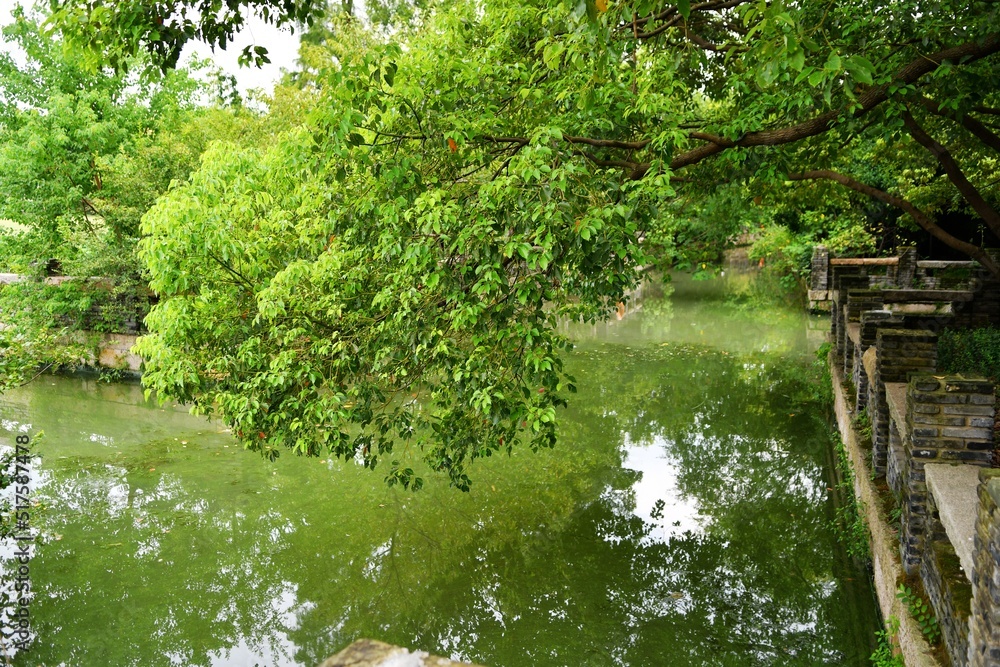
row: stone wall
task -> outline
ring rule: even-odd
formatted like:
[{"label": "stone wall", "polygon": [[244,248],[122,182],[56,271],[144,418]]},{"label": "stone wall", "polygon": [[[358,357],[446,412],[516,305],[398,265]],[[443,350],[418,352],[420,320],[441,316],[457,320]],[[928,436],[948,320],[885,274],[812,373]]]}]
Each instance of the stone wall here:
[{"label": "stone wall", "polygon": [[[848,289],[842,322],[845,326],[845,330],[849,329],[852,324],[857,324],[860,328],[862,312],[880,310],[883,304],[881,291],[868,289]],[[859,349],[863,341],[859,340],[857,344],[853,342],[850,335],[845,332],[844,363],[844,373],[849,376],[853,374],[855,364],[860,365],[860,358],[865,349]]]},{"label": "stone wall", "polygon": [[810,289],[825,291],[830,289],[829,277],[830,263],[830,251],[824,246],[815,246],[813,252],[811,260],[810,283]]},{"label": "stone wall", "polygon": [[858,412],[867,409],[871,392],[869,388],[869,374],[864,365],[864,354],[877,345],[877,335],[879,328],[896,328],[902,324],[902,318],[896,317],[889,311],[876,309],[862,312],[860,316],[859,333],[859,341],[853,356],[853,379],[856,390],[855,404]]},{"label": "stone wall", "polygon": [[972,601],[969,648],[969,667],[1000,667],[1000,508],[1000,469],[985,469],[980,472],[980,483],[978,489],[979,505],[976,523],[974,554],[975,564],[972,580]]},{"label": "stone wall", "polygon": [[928,462],[942,463],[957,462],[988,467],[992,461],[994,388],[992,383],[983,379],[954,376],[943,379],[930,375],[913,377],[908,390],[906,424],[910,437],[904,444],[903,490],[901,552],[904,568],[908,574],[916,574],[920,567],[927,527],[927,494],[924,467]]},{"label": "stone wall", "polygon": [[[846,349],[847,335],[845,317],[845,308],[847,304],[848,291],[852,289],[869,289],[868,277],[858,275],[854,272],[845,274],[835,271],[833,272],[834,288],[832,295],[831,318],[831,330],[834,352],[837,358],[842,359]],[[852,269],[857,267],[845,267]]]},{"label": "stone wall", "polygon": [[[907,665],[934,660],[918,649],[911,618],[883,594],[905,576],[917,577],[936,615],[951,664],[1000,667],[1000,476],[990,494],[984,481],[976,496],[977,470],[988,471],[994,459],[995,391],[992,383],[982,378],[937,375],[937,338],[942,329],[1000,324],[1000,283],[973,262],[917,262],[913,250],[905,250],[897,260],[836,260],[820,254],[815,257],[817,266],[827,265],[827,285],[832,302],[831,332],[833,377],[853,379],[853,416],[866,409],[872,424],[870,469],[857,453],[850,458],[858,475],[885,480],[900,511],[899,530],[890,540],[899,549],[893,556],[897,574],[889,576],[883,554],[872,552],[880,603],[886,616],[909,617],[900,630],[901,647],[909,645]],[[847,441],[857,446],[857,431],[844,425],[851,420],[838,412],[838,421]],[[973,522],[979,502],[979,535],[973,550]],[[872,528],[873,545],[883,531]],[[883,275],[875,267],[887,267]]]},{"label": "stone wall", "polygon": [[922,557],[920,568],[921,581],[936,616],[948,654],[952,657],[952,667],[960,667],[966,664],[969,645],[969,619],[971,610],[972,588],[961,566],[960,560],[941,522],[939,509],[931,492],[927,500],[927,525],[926,534],[927,544]]},{"label": "stone wall", "polygon": [[911,374],[935,372],[937,365],[937,333],[899,329],[878,329],[876,336],[876,358],[873,399],[868,408],[872,426],[873,469],[878,477],[886,476],[889,445],[889,424],[890,418],[886,396],[886,383],[907,382]]}]

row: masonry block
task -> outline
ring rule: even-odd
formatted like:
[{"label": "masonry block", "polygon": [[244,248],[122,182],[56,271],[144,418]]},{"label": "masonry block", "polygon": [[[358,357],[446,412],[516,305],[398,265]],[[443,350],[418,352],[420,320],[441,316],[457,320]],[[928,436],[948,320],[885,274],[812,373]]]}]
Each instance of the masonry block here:
[{"label": "masonry block", "polygon": [[[994,399],[994,385],[984,377],[912,375],[907,390],[906,426],[900,430],[912,435],[903,444],[903,457],[899,483],[903,502],[900,538],[901,555],[906,573],[915,574],[921,566],[921,559],[934,557],[927,554],[926,531],[929,513],[926,501],[927,491],[923,468],[928,461],[951,462],[987,467],[991,465],[993,444],[992,415],[983,417],[980,404],[971,402],[973,397],[988,398],[991,407]],[[991,422],[990,428],[981,427],[985,418]]]}]

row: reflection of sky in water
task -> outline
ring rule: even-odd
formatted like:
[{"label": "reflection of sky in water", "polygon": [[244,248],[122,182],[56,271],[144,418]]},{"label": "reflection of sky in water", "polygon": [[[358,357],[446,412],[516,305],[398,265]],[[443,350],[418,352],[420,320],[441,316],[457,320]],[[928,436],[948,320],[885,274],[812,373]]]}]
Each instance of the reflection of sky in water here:
[{"label": "reflection of sky in water", "polygon": [[[648,539],[666,542],[672,535],[700,531],[704,517],[700,515],[696,501],[684,495],[678,485],[679,467],[670,457],[668,443],[659,436],[655,436],[650,444],[632,443],[627,434],[622,448],[624,453],[623,467],[638,472],[639,476],[631,488],[634,500],[632,512],[650,525]],[[604,496],[621,492],[609,489]],[[616,536],[608,535],[606,539],[617,540]]]},{"label": "reflection of sky in water", "polygon": [[[213,667],[246,667],[250,665],[265,664],[269,667],[296,667],[301,664],[294,656],[298,648],[285,632],[280,630],[269,635],[262,635],[255,638],[241,637],[235,645],[229,648],[212,651],[209,655]],[[299,603],[297,585],[284,580],[279,594],[272,600],[271,611],[290,632],[298,627],[300,615],[309,611],[314,605],[309,602]],[[227,620],[224,616],[215,620],[223,621]]]}]

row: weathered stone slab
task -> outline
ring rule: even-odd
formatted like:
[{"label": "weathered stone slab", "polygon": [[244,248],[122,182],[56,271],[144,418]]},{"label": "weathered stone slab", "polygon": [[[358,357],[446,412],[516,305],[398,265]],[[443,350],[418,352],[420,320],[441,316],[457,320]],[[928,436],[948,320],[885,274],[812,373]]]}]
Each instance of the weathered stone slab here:
[{"label": "weathered stone slab", "polygon": [[870,382],[873,382],[875,378],[877,350],[875,346],[870,346],[863,355],[862,361],[866,374]]},{"label": "weathered stone slab", "polygon": [[908,384],[904,382],[890,382],[885,384],[887,405],[888,403],[890,418],[894,420],[901,436],[904,440],[909,437],[909,432],[906,421],[907,407],[907,402],[906,397]]},{"label": "weathered stone slab", "polygon": [[927,463],[924,470],[928,492],[933,494],[943,527],[959,558],[963,570],[971,582],[974,566],[974,534],[979,502],[978,496],[979,474],[980,466]]},{"label": "weathered stone slab", "polygon": [[945,303],[913,303],[891,304],[886,306],[893,314],[898,315],[952,315],[954,311],[953,305],[950,301]]},{"label": "weathered stone slab", "polygon": [[456,662],[420,651],[411,652],[407,649],[371,639],[362,639],[355,642],[342,651],[324,661],[319,667],[457,667],[471,664]]},{"label": "weathered stone slab", "polygon": [[979,266],[979,262],[966,260],[920,260],[915,263],[918,268],[931,269],[969,268],[975,268]]},{"label": "weathered stone slab", "polygon": [[848,323],[847,326],[847,335],[849,338],[855,345],[860,346],[861,336],[861,332],[860,334],[861,327],[860,323]]},{"label": "weathered stone slab", "polygon": [[897,265],[899,261],[899,257],[889,257],[885,258],[832,258],[828,261],[831,266],[893,266]]}]

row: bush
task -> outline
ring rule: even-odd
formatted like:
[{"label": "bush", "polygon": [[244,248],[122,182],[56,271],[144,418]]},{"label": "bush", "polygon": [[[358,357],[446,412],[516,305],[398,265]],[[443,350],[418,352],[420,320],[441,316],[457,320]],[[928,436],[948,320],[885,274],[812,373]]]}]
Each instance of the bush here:
[{"label": "bush", "polygon": [[982,328],[981,329],[945,330],[939,338],[939,361],[942,372],[980,374],[995,380],[1000,380],[1000,328]]}]

